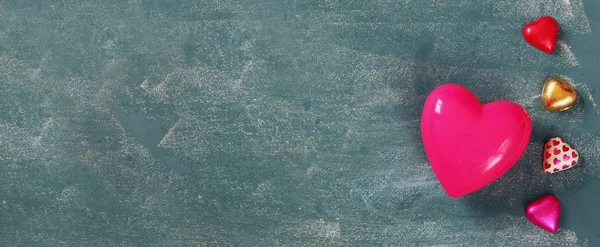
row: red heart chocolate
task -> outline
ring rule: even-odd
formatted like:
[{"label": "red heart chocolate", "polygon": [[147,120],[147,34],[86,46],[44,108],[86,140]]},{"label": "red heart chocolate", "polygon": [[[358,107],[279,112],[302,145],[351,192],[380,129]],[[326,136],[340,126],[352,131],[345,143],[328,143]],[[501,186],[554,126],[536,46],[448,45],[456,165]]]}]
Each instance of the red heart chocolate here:
[{"label": "red heart chocolate", "polygon": [[555,50],[558,33],[558,25],[556,21],[552,17],[548,16],[544,16],[537,20],[526,25],[523,30],[523,36],[526,41],[530,44],[538,49],[543,51],[547,53],[551,53]]}]

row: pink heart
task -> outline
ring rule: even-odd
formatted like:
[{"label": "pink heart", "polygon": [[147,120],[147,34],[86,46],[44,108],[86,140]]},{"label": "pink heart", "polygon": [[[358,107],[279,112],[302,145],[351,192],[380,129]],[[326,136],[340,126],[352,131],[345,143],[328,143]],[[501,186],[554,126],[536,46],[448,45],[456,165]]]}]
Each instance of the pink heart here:
[{"label": "pink heart", "polygon": [[553,152],[556,156],[557,155],[561,152],[558,148],[555,148]]},{"label": "pink heart", "polygon": [[464,87],[456,84],[445,84],[435,89],[426,100],[422,114],[421,124],[422,138],[426,153],[431,166],[442,186],[451,197],[457,198],[477,190],[489,184],[507,172],[519,159],[525,150],[531,135],[532,127],[531,119],[523,107],[513,102],[507,101],[497,101],[482,105],[474,94]]},{"label": "pink heart", "polygon": [[546,195],[535,201],[529,204],[526,208],[525,213],[528,220],[537,226],[549,232],[554,233],[558,230],[559,221],[561,212],[559,200],[555,196],[551,195]]},{"label": "pink heart", "polygon": [[554,158],[553,163],[556,165],[560,163],[560,160],[558,158]]}]

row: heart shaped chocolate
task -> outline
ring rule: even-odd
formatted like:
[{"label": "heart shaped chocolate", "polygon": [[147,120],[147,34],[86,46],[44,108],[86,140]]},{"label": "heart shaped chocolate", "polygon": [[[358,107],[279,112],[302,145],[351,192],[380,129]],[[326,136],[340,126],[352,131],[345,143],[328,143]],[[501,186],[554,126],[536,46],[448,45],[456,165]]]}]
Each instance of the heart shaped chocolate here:
[{"label": "heart shaped chocolate", "polygon": [[577,93],[571,84],[564,80],[560,78],[550,78],[545,82],[542,92],[542,102],[546,110],[553,112],[558,112],[566,110],[572,107],[576,103],[577,99]]},{"label": "heart shaped chocolate", "polygon": [[559,199],[552,195],[545,195],[539,199],[527,205],[525,212],[527,219],[535,225],[549,232],[554,233],[558,230],[559,221],[561,212]]},{"label": "heart shaped chocolate", "polygon": [[522,34],[525,40],[530,44],[540,50],[547,53],[552,53],[556,47],[556,43],[558,35],[558,23],[552,17],[548,16],[544,16],[537,20],[526,25],[523,30]]},{"label": "heart shaped chocolate", "polygon": [[427,157],[434,172],[442,186],[451,197],[459,197],[477,190],[489,184],[507,172],[520,158],[527,146],[532,130],[532,123],[529,115],[523,107],[513,102],[507,101],[497,101],[485,104],[481,104],[475,95],[464,87],[454,84],[445,84],[433,90],[427,99],[422,114],[421,125],[422,137]]},{"label": "heart shaped chocolate", "polygon": [[544,159],[543,164],[544,172],[548,174],[554,173],[569,169],[573,167],[577,164],[579,159],[579,155],[578,151],[573,148],[562,139],[558,137],[554,137],[547,142],[544,147]]}]

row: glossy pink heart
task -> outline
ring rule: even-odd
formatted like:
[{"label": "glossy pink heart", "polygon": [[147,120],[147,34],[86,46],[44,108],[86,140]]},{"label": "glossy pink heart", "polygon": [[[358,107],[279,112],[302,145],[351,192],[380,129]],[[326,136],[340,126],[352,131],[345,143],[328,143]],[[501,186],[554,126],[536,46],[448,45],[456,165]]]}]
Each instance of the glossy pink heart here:
[{"label": "glossy pink heart", "polygon": [[524,152],[531,136],[532,124],[530,117],[523,107],[513,102],[507,101],[497,101],[482,105],[474,94],[464,87],[456,84],[445,84],[435,89],[426,100],[422,114],[421,125],[422,137],[426,153],[431,166],[442,186],[451,197],[457,198],[477,190],[489,184],[507,172],[519,159]]},{"label": "glossy pink heart", "polygon": [[536,201],[531,203],[527,206],[525,211],[527,219],[534,224],[539,227],[549,232],[554,233],[558,230],[559,221],[561,212],[559,199],[552,195],[546,195]]}]

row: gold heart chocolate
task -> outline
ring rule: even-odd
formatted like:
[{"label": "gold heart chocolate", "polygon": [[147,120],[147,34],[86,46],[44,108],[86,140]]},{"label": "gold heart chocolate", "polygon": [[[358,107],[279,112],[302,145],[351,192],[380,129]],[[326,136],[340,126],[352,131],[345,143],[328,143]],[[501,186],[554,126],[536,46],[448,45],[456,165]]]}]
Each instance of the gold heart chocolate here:
[{"label": "gold heart chocolate", "polygon": [[566,110],[570,108],[574,105],[577,100],[577,93],[571,84],[564,80],[560,78],[549,78],[544,85],[542,92],[542,101],[544,106],[547,111],[554,112],[558,112]]}]

